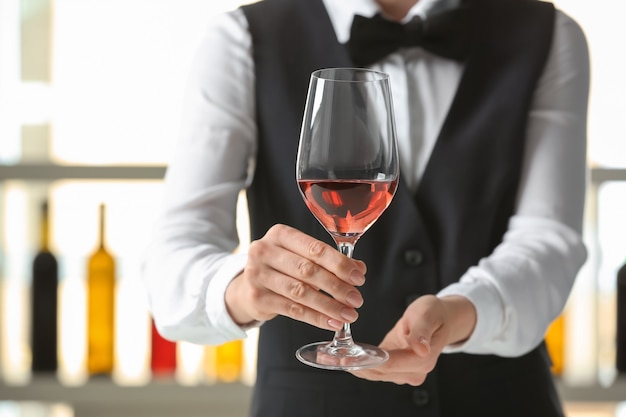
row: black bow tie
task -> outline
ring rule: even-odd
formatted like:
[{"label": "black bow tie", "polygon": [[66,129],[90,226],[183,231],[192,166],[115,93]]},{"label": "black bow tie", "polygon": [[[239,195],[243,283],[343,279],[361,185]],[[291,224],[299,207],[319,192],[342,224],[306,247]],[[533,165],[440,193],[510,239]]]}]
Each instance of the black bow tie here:
[{"label": "black bow tie", "polygon": [[358,66],[366,66],[378,61],[399,48],[415,46],[420,46],[437,55],[460,61],[464,60],[469,44],[467,30],[466,8],[462,7],[434,15],[425,21],[418,17],[405,24],[401,24],[384,18],[379,14],[371,18],[355,15],[352,25],[350,39],[347,44],[349,52],[354,64]]}]

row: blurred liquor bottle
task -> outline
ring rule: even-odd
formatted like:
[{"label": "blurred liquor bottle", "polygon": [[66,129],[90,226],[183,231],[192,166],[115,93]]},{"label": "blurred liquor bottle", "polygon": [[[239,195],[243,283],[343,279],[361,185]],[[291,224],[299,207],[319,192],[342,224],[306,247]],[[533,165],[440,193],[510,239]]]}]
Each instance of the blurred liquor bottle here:
[{"label": "blurred liquor bottle", "polygon": [[208,385],[212,385],[218,382],[216,364],[216,356],[217,346],[212,345],[208,345],[204,347],[202,367],[203,371],[204,383]]},{"label": "blurred liquor bottle", "polygon": [[626,374],[626,263],[618,270],[617,277],[617,318],[616,341],[616,368],[619,373]]},{"label": "blurred liquor bottle", "polygon": [[114,366],[115,302],[115,259],[105,246],[105,224],[106,218],[105,205],[101,204],[99,208],[99,232],[98,247],[89,258],[87,268],[88,272],[87,285],[88,289],[87,304],[87,370],[90,375],[110,375],[113,371]]},{"label": "blurred liquor bottle", "polygon": [[56,372],[58,365],[57,339],[58,331],[58,321],[57,317],[58,305],[58,264],[55,256],[49,249],[49,218],[48,201],[42,203],[41,207],[39,229],[40,227],[40,246],[32,264],[31,303],[31,351],[32,357],[31,368],[34,373]]},{"label": "blurred liquor bottle", "polygon": [[548,351],[552,361],[552,373],[556,376],[561,376],[564,370],[565,356],[565,326],[566,316],[564,311],[552,322],[547,331],[545,339]]},{"label": "blurred liquor bottle", "polygon": [[243,373],[244,357],[243,340],[234,340],[217,346],[206,346],[204,354],[204,361],[203,365],[206,382],[210,384],[217,383],[230,383],[240,381]]},{"label": "blurred liquor bottle", "polygon": [[153,378],[168,378],[175,376],[177,364],[177,343],[166,339],[160,334],[153,320],[152,319],[151,328],[151,360],[150,365]]}]

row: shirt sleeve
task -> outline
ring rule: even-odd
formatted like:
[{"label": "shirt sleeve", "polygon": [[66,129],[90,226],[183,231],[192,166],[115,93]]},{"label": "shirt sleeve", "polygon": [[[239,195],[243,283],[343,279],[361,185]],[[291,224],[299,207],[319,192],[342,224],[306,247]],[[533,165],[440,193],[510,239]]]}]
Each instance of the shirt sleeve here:
[{"label": "shirt sleeve", "polygon": [[493,253],[468,270],[457,283],[442,290],[438,296],[455,294],[465,296],[474,303],[477,313],[476,327],[470,338],[462,344],[446,347],[444,353],[461,352],[507,356],[519,356],[529,351],[541,342],[549,325],[563,309],[577,275],[587,256],[581,233],[587,173],[586,164],[586,126],[589,83],[589,60],[587,44],[583,32],[576,22],[557,10],[554,38],[549,57],[535,93],[529,119],[522,173],[516,209],[502,242]]},{"label": "shirt sleeve", "polygon": [[245,337],[245,332],[232,321],[225,307],[224,293],[228,283],[245,267],[246,255],[234,253],[239,244],[236,223],[236,206],[239,194],[250,180],[256,149],[256,127],[254,117],[254,76],[250,37],[242,11],[233,11],[215,17],[210,23],[193,63],[183,104],[182,125],[178,142],[169,162],[164,182],[163,201],[151,241],[144,258],[142,275],[148,295],[148,304],[158,330],[167,338],[201,344],[218,344],[230,340]]}]

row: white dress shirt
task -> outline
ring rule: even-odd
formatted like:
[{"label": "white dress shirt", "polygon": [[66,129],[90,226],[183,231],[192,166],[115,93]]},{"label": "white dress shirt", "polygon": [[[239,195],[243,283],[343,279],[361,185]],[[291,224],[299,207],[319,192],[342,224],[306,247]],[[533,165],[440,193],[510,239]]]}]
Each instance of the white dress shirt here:
[{"label": "white dress shirt", "polygon": [[[224,295],[227,285],[246,265],[246,253],[232,253],[238,246],[235,208],[239,192],[249,184],[254,174],[256,143],[254,68],[251,37],[243,13],[238,10],[216,16],[210,23],[193,65],[185,101],[181,135],[166,174],[164,202],[144,264],[144,276],[150,307],[160,331],[168,338],[202,344],[216,344],[245,336],[245,331],[232,321],[225,307]],[[444,352],[490,353],[515,357],[529,351],[541,341],[548,326],[564,307],[578,271],[587,257],[581,236],[581,225],[586,179],[586,119],[589,78],[589,61],[586,40],[579,26],[562,12],[557,11],[554,38],[546,66],[535,92],[530,114],[520,184],[515,211],[503,240],[493,253],[468,270],[456,283],[443,289],[439,295],[459,294],[474,302],[477,313],[476,327],[469,340],[460,345],[447,347]],[[399,141],[403,178],[412,189],[416,189],[462,74],[463,65],[434,55],[416,47],[404,49],[389,56],[372,67],[390,75]],[[324,0],[338,39],[342,44],[348,40],[351,22],[355,13],[371,16],[379,10],[374,0]],[[454,5],[458,0],[420,0],[406,19]]]}]

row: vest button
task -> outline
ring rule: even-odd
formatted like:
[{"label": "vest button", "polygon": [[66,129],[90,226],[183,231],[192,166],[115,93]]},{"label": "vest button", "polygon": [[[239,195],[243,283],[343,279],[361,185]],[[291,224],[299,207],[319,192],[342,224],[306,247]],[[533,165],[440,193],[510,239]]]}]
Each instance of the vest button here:
[{"label": "vest button", "polygon": [[415,389],[412,393],[412,400],[415,405],[419,407],[423,407],[427,405],[429,402],[429,394],[427,390],[421,389]]},{"label": "vest button", "polygon": [[404,260],[407,265],[412,266],[417,266],[421,264],[423,259],[423,257],[422,252],[416,249],[411,249],[413,250],[409,250],[405,251],[404,256]]}]

